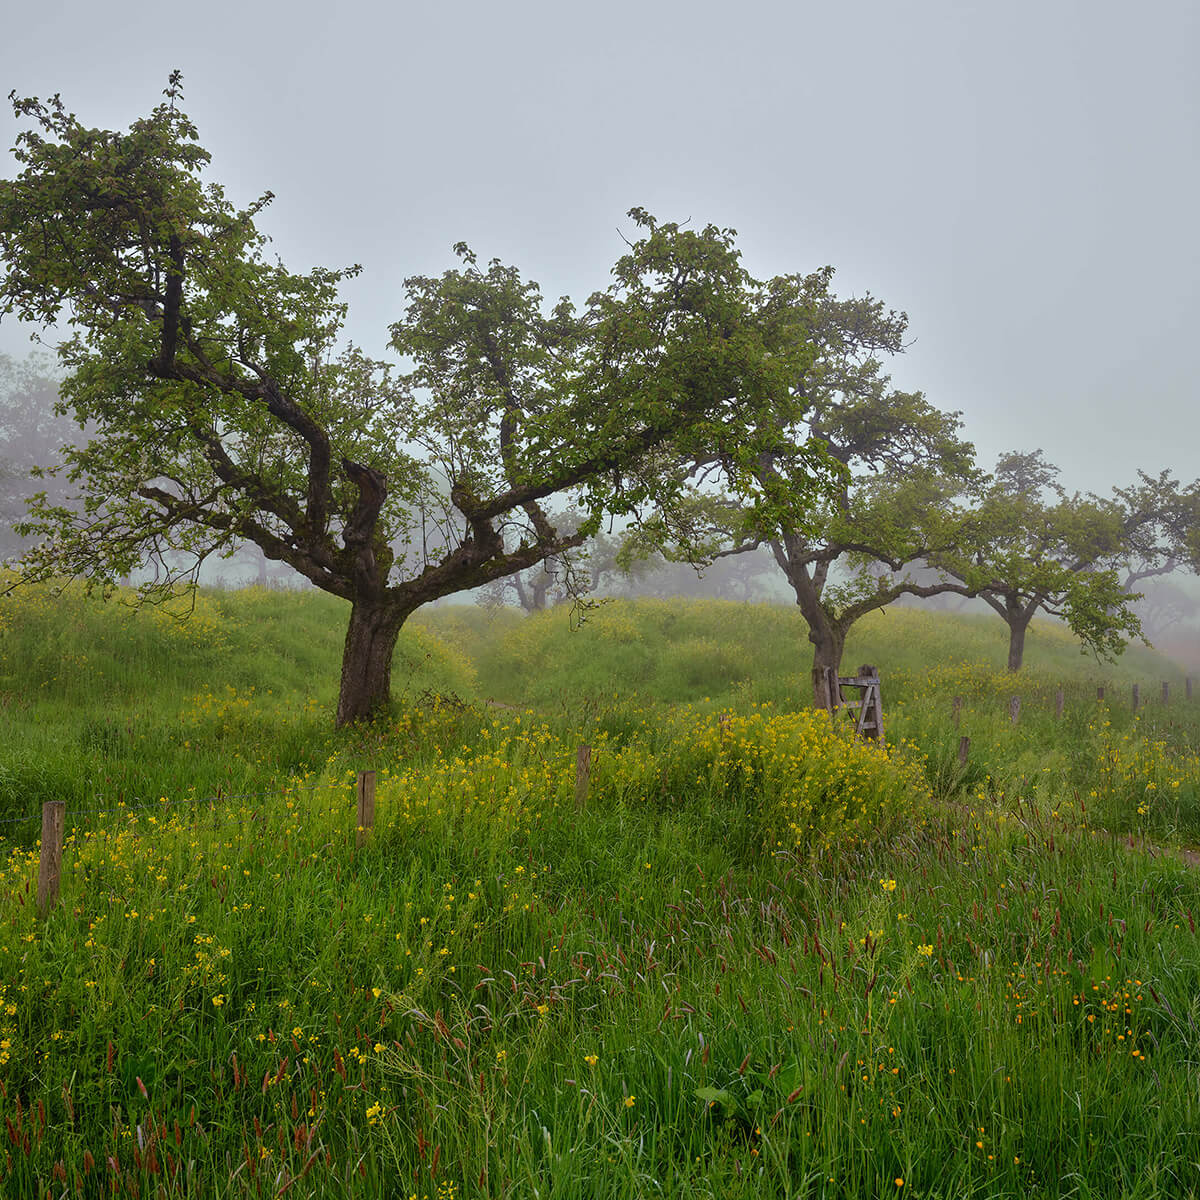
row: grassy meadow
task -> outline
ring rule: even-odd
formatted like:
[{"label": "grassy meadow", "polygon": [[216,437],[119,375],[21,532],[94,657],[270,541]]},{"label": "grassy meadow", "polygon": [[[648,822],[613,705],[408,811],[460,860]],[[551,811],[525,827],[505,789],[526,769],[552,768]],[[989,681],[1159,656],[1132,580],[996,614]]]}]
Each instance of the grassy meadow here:
[{"label": "grassy meadow", "polygon": [[[1132,648],[1118,664],[1096,664],[1056,627],[1035,624],[1020,677],[1003,672],[1007,632],[998,620],[895,609],[862,624],[845,664],[875,663],[883,678],[887,748],[855,742],[842,723],[807,710],[808,649],[799,615],[786,608],[655,601],[604,604],[578,629],[564,610],[529,619],[465,607],[432,608],[401,635],[392,711],[366,728],[331,728],[346,606],[321,594],[248,590],[181,598],[174,613],[20,590],[0,603],[0,1196],[289,1197],[1179,1197],[1200,1196],[1200,877],[1182,849],[1200,843],[1200,702],[1185,704],[1183,676],[1149,650]],[[41,807],[47,798],[68,803],[61,900],[45,920],[35,910]],[[377,825],[356,847],[355,776],[377,771]],[[576,747],[593,747],[587,803],[576,804]]]}]

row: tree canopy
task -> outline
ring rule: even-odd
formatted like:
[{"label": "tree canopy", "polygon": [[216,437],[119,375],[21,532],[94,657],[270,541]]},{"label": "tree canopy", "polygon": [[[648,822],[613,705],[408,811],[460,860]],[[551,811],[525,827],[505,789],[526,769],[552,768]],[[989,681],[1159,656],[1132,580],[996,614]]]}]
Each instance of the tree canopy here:
[{"label": "tree canopy", "polygon": [[1138,596],[1130,590],[1135,581],[1168,571],[1190,556],[1189,540],[1195,537],[1194,488],[1184,491],[1165,473],[1156,478],[1141,474],[1139,485],[1115,489],[1112,499],[1068,493],[1059,482],[1059,470],[1039,451],[1003,454],[964,524],[961,542],[937,555],[936,564],[972,588],[1010,627],[1008,667],[1014,672],[1022,666],[1026,631],[1038,610],[1065,620],[1086,649],[1108,659],[1120,653],[1130,638],[1143,634],[1132,605]]},{"label": "tree canopy", "polygon": [[[60,101],[13,98],[15,114],[29,125],[16,139],[17,178],[0,182],[0,313],[71,330],[59,347],[62,407],[93,432],[86,444],[67,450],[68,476],[81,498],[77,507],[42,499],[24,528],[38,543],[25,557],[25,578],[81,574],[106,589],[151,554],[196,565],[247,540],[351,605],[338,706],[339,723],[367,715],[388,697],[392,651],[402,622],[423,603],[523,570],[580,544],[607,512],[635,518],[650,508],[685,552],[691,541],[676,462],[699,456],[718,463],[725,481],[748,498],[748,511],[798,520],[829,485],[829,462],[816,442],[791,446],[786,481],[756,474],[760,455],[779,451],[764,412],[785,402],[813,358],[809,305],[792,277],[757,282],[742,267],[733,231],[710,225],[693,231],[632,209],[637,236],[613,267],[612,281],[579,308],[565,298],[548,310],[537,285],[495,259],[483,266],[464,244],[455,269],[406,280],[407,310],[390,332],[405,367],[375,360],[340,338],[345,312],[337,288],[360,268],[294,273],[269,257],[256,221],[272,194],[238,209],[205,174],[210,157],[180,105],[181,78],[175,72],[161,104],[123,133],[87,128]],[[577,528],[556,528],[543,504],[554,496],[584,515]]]},{"label": "tree canopy", "polygon": [[[749,503],[739,477],[730,476],[719,496],[695,501],[710,521],[717,558],[767,545],[795,594],[813,645],[813,700],[819,705],[837,704],[836,678],[849,629],[860,617],[905,595],[929,596],[948,591],[968,594],[963,583],[943,577],[919,582],[915,570],[957,537],[957,495],[976,478],[972,445],[961,438],[959,414],[939,411],[920,393],[895,390],[879,356],[901,352],[908,319],[871,296],[841,300],[830,292],[831,269],[793,281],[809,319],[813,356],[796,379],[796,387],[763,415],[769,429],[747,470],[757,490],[786,493],[804,477],[804,460],[792,451],[816,440],[841,467],[840,485],[797,521],[795,510]],[[693,475],[703,478],[708,462],[693,465]]]}]

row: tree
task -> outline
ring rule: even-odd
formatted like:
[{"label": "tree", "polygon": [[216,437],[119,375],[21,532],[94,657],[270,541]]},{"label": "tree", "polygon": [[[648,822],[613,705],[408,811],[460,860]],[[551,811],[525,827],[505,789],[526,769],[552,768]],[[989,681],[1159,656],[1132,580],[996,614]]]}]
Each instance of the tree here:
[{"label": "tree", "polygon": [[[766,413],[769,436],[746,473],[758,493],[791,489],[807,469],[792,451],[816,439],[842,468],[842,483],[821,506],[797,521],[795,511],[748,502],[747,493],[728,487],[714,500],[696,500],[707,514],[722,558],[767,545],[791,588],[808,627],[813,650],[813,703],[822,708],[840,703],[835,683],[849,630],[861,617],[906,595],[971,594],[964,584],[941,575],[932,582],[919,582],[913,572],[956,538],[956,496],[976,477],[971,444],[960,439],[958,414],[937,411],[920,393],[893,389],[878,355],[901,352],[908,319],[870,296],[842,301],[829,292],[832,271],[828,268],[798,281],[799,306],[808,316],[815,355],[794,381],[793,391]],[[693,464],[700,478],[715,458]]]},{"label": "tree", "polygon": [[[483,268],[465,244],[456,247],[461,265],[438,278],[410,277],[406,317],[391,327],[392,346],[412,364],[405,374],[338,342],[345,311],[336,289],[356,268],[295,274],[267,258],[255,221],[271,194],[239,210],[201,176],[210,159],[179,105],[181,76],[173,74],[163,103],[123,133],[84,128],[60,101],[12,98],[16,115],[31,122],[14,147],[21,174],[0,184],[0,312],[48,326],[67,316],[74,333],[60,345],[63,407],[96,428],[87,445],[68,452],[69,477],[82,491],[82,511],[43,501],[26,528],[42,540],[25,559],[25,578],[79,574],[107,589],[149,553],[187,552],[195,565],[246,540],[351,605],[337,714],[339,724],[367,716],[388,699],[393,648],[407,616],[429,601],[526,569],[583,542],[605,512],[634,516],[650,504],[685,543],[673,512],[681,487],[664,465],[709,448],[736,477],[757,445],[758,412],[802,372],[811,355],[802,310],[774,311],[772,292],[742,269],[731,229],[687,230],[632,209],[639,235],[613,269],[613,282],[578,310],[565,298],[547,313],[537,286],[495,259]],[[823,455],[815,445],[806,452],[812,471],[772,502],[803,509],[823,485]],[[574,533],[555,528],[542,504],[554,496],[578,506],[586,520]],[[440,526],[446,548],[429,555],[419,532],[426,519]],[[168,578],[142,588],[148,599],[171,584]]]},{"label": "tree", "polygon": [[1128,638],[1140,635],[1141,627],[1129,604],[1136,598],[1124,590],[1114,567],[1130,547],[1130,539],[1140,528],[1145,514],[1123,513],[1118,505],[1092,496],[1068,495],[1058,482],[1058,470],[1040,452],[1003,454],[967,521],[961,541],[936,557],[937,565],[975,590],[1009,627],[1008,670],[1021,669],[1027,628],[1038,611],[1063,618],[1085,646],[1105,658],[1120,654]]},{"label": "tree", "polygon": [[[512,598],[525,613],[540,612],[551,606],[577,600],[585,593],[593,590],[589,572],[581,563],[590,557],[590,551],[595,539],[591,538],[575,553],[546,559],[535,566],[494,581],[481,590],[476,600],[487,608],[502,607]],[[583,522],[582,515],[572,510],[560,513],[549,513],[549,519],[561,532],[576,532]]]},{"label": "tree", "polygon": [[22,362],[0,354],[0,561],[15,557],[25,548],[26,542],[16,531],[16,526],[27,514],[26,501],[40,489],[53,492],[57,503],[65,502],[68,493],[58,480],[35,474],[54,468],[64,447],[80,442],[82,432],[74,421],[55,412],[58,395],[58,382],[54,376],[51,363],[41,356],[33,355]]},{"label": "tree", "polygon": [[1119,507],[1126,542],[1124,559],[1121,564],[1124,571],[1123,587],[1128,593],[1141,582],[1156,576],[1169,574],[1182,567],[1188,567],[1194,572],[1200,569],[1200,479],[1184,488],[1167,469],[1155,476],[1138,471],[1139,482],[1128,487],[1114,489],[1114,501]]},{"label": "tree", "polygon": [[1174,635],[1178,637],[1186,631],[1191,634],[1193,644],[1198,640],[1195,636],[1196,619],[1200,612],[1200,601],[1193,588],[1189,588],[1170,578],[1158,577],[1149,579],[1140,585],[1141,595],[1135,606],[1135,611],[1149,639],[1161,648],[1162,641]]},{"label": "tree", "polygon": [[732,556],[719,557],[701,567],[687,561],[679,561],[666,554],[650,539],[643,545],[634,531],[618,545],[614,562],[616,570],[609,573],[608,594],[632,597],[669,598],[673,597],[710,598],[741,603],[779,601],[777,567],[769,551],[765,548]]}]

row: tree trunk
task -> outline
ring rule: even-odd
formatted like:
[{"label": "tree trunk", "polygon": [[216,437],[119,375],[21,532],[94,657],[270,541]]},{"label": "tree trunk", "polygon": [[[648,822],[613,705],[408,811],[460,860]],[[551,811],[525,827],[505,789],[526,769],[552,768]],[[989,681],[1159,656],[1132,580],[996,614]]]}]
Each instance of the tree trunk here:
[{"label": "tree trunk", "polygon": [[811,676],[814,708],[830,710],[840,705],[841,697],[836,680],[844,650],[847,628],[830,616],[821,603],[827,568],[827,564],[819,564],[815,573],[810,573],[804,562],[797,562],[791,552],[792,547],[779,542],[772,542],[772,551],[793,589],[797,604],[809,628],[808,637],[814,648]]},{"label": "tree trunk", "polygon": [[840,705],[841,697],[836,682],[845,645],[845,631],[832,622],[823,621],[810,626],[809,639],[814,645],[812,674],[814,707],[831,709]]},{"label": "tree trunk", "polygon": [[393,653],[400,629],[409,614],[405,609],[371,600],[358,600],[353,603],[344,649],[336,724],[340,727],[370,716],[390,699],[390,672]]},{"label": "tree trunk", "polygon": [[1017,673],[1022,667],[1025,638],[1030,619],[1022,614],[1013,614],[1007,618],[1010,631],[1010,636],[1008,660],[1008,671]]}]

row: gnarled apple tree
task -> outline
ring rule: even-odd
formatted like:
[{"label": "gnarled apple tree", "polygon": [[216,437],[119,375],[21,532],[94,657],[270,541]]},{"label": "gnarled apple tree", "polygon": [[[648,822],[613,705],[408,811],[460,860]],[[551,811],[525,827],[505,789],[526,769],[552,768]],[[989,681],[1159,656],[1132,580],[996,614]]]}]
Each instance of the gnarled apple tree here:
[{"label": "gnarled apple tree", "polygon": [[[939,411],[920,394],[893,389],[879,356],[901,352],[908,319],[870,296],[843,300],[829,292],[832,270],[827,268],[776,290],[780,313],[802,312],[815,353],[806,368],[793,379],[791,392],[765,412],[758,451],[740,476],[728,474],[734,485],[699,498],[696,509],[709,519],[714,557],[725,557],[768,546],[794,593],[813,647],[812,680],[814,705],[827,708],[840,703],[835,684],[849,631],[858,620],[906,595],[971,594],[963,583],[927,566],[940,547],[957,544],[961,496],[977,479],[973,447],[961,438],[958,414]],[[841,486],[801,515],[783,505],[750,504],[736,482],[749,476],[758,490],[787,495],[810,469],[805,455],[795,451],[817,440],[841,469]],[[702,478],[715,459],[693,463],[693,475]]]},{"label": "gnarled apple tree", "polygon": [[[294,273],[266,258],[256,219],[271,195],[239,210],[203,175],[210,158],[181,110],[178,72],[161,104],[123,133],[86,128],[60,102],[12,97],[17,116],[30,122],[14,147],[20,174],[0,183],[0,313],[70,330],[58,351],[65,374],[60,403],[93,433],[66,457],[82,506],[36,503],[24,531],[38,540],[24,559],[25,577],[83,576],[106,589],[152,553],[197,564],[247,541],[351,605],[336,719],[342,724],[369,714],[389,697],[392,652],[402,623],[423,603],[523,570],[582,543],[606,513],[632,516],[654,507],[670,528],[682,484],[672,464],[705,448],[742,473],[756,452],[761,410],[802,374],[812,354],[802,311],[775,312],[769,290],[742,270],[732,229],[685,230],[632,210],[640,234],[613,268],[613,281],[578,310],[565,298],[548,311],[536,286],[496,260],[484,267],[460,244],[460,266],[436,278],[409,278],[407,315],[391,329],[393,347],[408,360],[406,373],[338,345],[345,312],[337,285],[359,268]],[[809,472],[770,502],[802,509],[823,485],[822,454],[813,448]],[[583,513],[583,523],[559,529],[543,505],[550,497]]]}]

